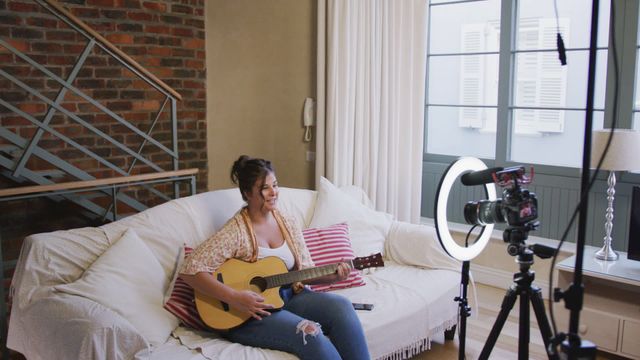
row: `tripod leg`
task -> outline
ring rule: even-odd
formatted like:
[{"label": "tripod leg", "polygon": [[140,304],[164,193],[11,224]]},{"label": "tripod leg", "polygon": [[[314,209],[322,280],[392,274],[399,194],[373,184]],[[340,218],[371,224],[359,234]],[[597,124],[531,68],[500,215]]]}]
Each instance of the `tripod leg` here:
[{"label": "tripod leg", "polygon": [[524,360],[528,359],[529,352],[530,334],[530,316],[529,301],[530,295],[528,289],[524,290],[518,287],[520,294],[519,317],[519,325],[518,360]]},{"label": "tripod leg", "polygon": [[461,298],[458,299],[459,303],[459,319],[460,323],[459,344],[459,360],[465,360],[465,354],[467,317],[469,316],[469,308],[467,305],[467,291],[469,279],[469,273],[470,261],[464,261],[462,267],[461,278],[462,294]]},{"label": "tripod leg", "polygon": [[[542,296],[541,289],[536,286],[531,286],[531,301],[536,317],[537,321],[543,340],[545,346],[545,350],[549,349],[550,340],[552,336],[552,334],[548,319],[545,312],[544,303]],[[557,355],[552,356],[548,355],[550,359],[557,359]]]},{"label": "tripod leg", "polygon": [[515,303],[518,293],[515,286],[511,286],[507,291],[502,303],[500,312],[495,322],[479,357],[479,360],[487,360],[508,317],[509,313],[513,307]]},{"label": "tripod leg", "polygon": [[460,360],[464,360],[466,355],[466,350],[465,346],[466,342],[466,313],[463,313],[464,309],[460,308],[460,324],[461,324],[459,336],[459,344],[458,359]]}]

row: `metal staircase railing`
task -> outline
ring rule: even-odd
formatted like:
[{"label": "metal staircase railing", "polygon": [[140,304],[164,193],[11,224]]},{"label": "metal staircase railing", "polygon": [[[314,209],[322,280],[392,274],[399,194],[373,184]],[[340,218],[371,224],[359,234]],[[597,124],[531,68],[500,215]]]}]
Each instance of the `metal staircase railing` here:
[{"label": "metal staircase railing", "polygon": [[[0,38],[0,52],[10,52],[15,60],[29,65],[28,77],[23,73],[12,73],[12,66],[0,67],[0,80],[11,83],[12,88],[26,93],[24,101],[35,101],[45,105],[46,111],[36,114],[30,113],[16,96],[5,98],[6,91],[0,93],[0,129],[0,176],[20,185],[20,188],[0,189],[0,202],[4,201],[44,196],[55,201],[69,200],[95,216],[115,220],[120,217],[117,204],[125,204],[125,208],[140,211],[148,208],[143,202],[120,191],[127,186],[140,186],[162,200],[170,200],[169,196],[152,186],[159,184],[173,183],[173,197],[179,197],[180,184],[190,180],[191,194],[195,193],[195,176],[197,169],[179,170],[177,111],[177,102],[182,100],[180,94],[135,61],[54,0],[33,0],[56,18],[86,42],[68,71],[53,71],[44,64],[42,54],[31,54],[10,40]],[[157,108],[151,109],[150,114],[142,125],[127,120],[125,114],[102,103],[91,89],[83,89],[79,80],[90,61],[97,52],[107,57],[109,66],[115,63],[121,68],[120,73],[130,71],[132,79],[141,80],[147,87],[144,94],[151,93]],[[54,123],[58,117],[75,126],[79,125],[82,130],[112,149],[105,153],[84,144]],[[6,343],[7,307],[4,284],[0,284],[0,331],[2,359],[9,357]],[[93,168],[82,168],[77,160],[61,154],[58,149],[45,143],[55,139],[95,164]],[[129,133],[124,135],[120,132],[112,133],[93,120],[97,119],[96,112]],[[88,104],[95,112],[87,114],[65,106],[69,97]],[[5,261],[2,251],[2,235],[0,231],[0,281],[4,281],[5,271],[14,266],[15,261]],[[46,79],[47,89],[37,89],[29,79],[33,76]],[[18,117],[25,125],[15,125],[1,117],[9,118],[8,112]],[[127,136],[133,136],[138,142],[133,150],[127,145]],[[127,158],[124,162],[112,155],[116,151]],[[96,197],[96,193],[113,199],[106,202]],[[151,146],[155,152],[148,156],[144,153]],[[21,126],[27,127],[36,131],[19,131]],[[51,95],[52,84],[58,86],[57,91]],[[50,167],[43,174],[42,163]],[[149,171],[155,174],[138,174]],[[57,179],[50,178],[53,173]]]},{"label": "metal staircase railing", "polygon": [[[8,146],[0,147],[0,166],[10,171],[9,179],[22,183],[26,180],[30,183],[44,185],[54,182],[27,166],[32,158],[37,157],[68,175],[73,180],[92,180],[97,177],[39,145],[45,133],[55,137],[114,174],[124,176],[130,176],[138,164],[154,172],[159,172],[178,169],[177,112],[177,101],[182,99],[180,94],[159,79],[55,1],[51,0],[34,0],[40,5],[87,40],[86,44],[67,76],[63,78],[5,40],[0,38],[0,46],[4,48],[29,65],[47,79],[52,80],[60,86],[55,98],[51,98],[32,86],[26,81],[4,69],[0,69],[0,76],[8,80],[15,86],[46,105],[47,109],[44,116],[40,119],[0,96],[0,105],[35,126],[36,130],[28,140],[0,123],[0,137]],[[145,132],[127,120],[124,116],[110,109],[74,84],[90,56],[97,48],[147,84],[151,90],[156,91],[164,97]],[[134,151],[124,143],[76,113],[65,108],[63,101],[68,94],[81,99],[112,119],[132,134],[142,140]],[[128,166],[124,168],[115,163],[108,156],[104,156],[59,131],[51,123],[55,115],[64,115],[131,159]],[[113,218],[111,204],[106,209],[87,198],[75,196],[60,195],[89,211],[104,218]],[[154,138],[153,131],[165,110],[169,113],[171,133],[170,145],[166,145],[160,140]],[[171,159],[171,169],[165,169],[149,157],[143,155],[143,150],[151,144]],[[145,210],[145,205],[129,196],[119,193],[118,200],[136,211]],[[168,196],[148,185],[144,185],[150,192],[164,200],[169,200]],[[174,183],[174,194],[178,194],[178,183]]]}]

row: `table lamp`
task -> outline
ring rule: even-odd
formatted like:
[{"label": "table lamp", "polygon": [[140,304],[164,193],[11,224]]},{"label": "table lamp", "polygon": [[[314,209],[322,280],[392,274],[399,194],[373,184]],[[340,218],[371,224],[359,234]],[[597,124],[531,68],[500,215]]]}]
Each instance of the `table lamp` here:
[{"label": "table lamp", "polygon": [[[640,132],[627,129],[615,129],[613,135],[612,141],[604,160],[600,169],[609,171],[607,196],[608,204],[605,216],[605,234],[603,247],[594,254],[597,259],[608,261],[614,261],[618,259],[618,254],[612,249],[611,244],[612,240],[611,236],[613,225],[613,204],[614,200],[616,179],[615,171],[623,171],[640,170]],[[594,130],[592,140],[591,167],[595,169],[605,149],[610,133],[611,129]]]}]

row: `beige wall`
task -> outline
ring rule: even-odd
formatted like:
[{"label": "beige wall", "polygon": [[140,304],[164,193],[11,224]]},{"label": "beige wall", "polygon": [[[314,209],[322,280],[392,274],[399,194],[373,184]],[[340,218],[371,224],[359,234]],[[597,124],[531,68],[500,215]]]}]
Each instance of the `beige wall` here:
[{"label": "beige wall", "polygon": [[306,160],[306,151],[314,151],[314,143],[303,143],[302,109],[305,97],[315,97],[316,0],[207,0],[206,5],[207,129],[208,162],[209,168],[208,189],[230,188],[229,172],[233,161],[241,154],[270,159],[274,163],[281,186],[308,188],[313,187],[314,163]]}]

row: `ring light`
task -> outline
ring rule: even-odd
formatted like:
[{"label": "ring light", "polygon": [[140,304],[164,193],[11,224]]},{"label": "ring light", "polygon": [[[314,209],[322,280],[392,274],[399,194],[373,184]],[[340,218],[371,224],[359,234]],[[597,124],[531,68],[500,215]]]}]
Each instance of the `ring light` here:
[{"label": "ring light", "polygon": [[[474,171],[487,170],[487,166],[479,159],[472,157],[462,157],[449,166],[442,177],[436,193],[435,210],[435,225],[438,238],[445,251],[452,257],[461,261],[467,261],[479,255],[487,244],[491,236],[495,224],[489,224],[483,227],[481,231],[480,238],[473,244],[467,247],[458,245],[451,235],[448,224],[446,211],[449,194],[456,179],[463,174]],[[493,201],[497,199],[495,186],[492,182],[484,185],[486,195],[488,200]]]}]

